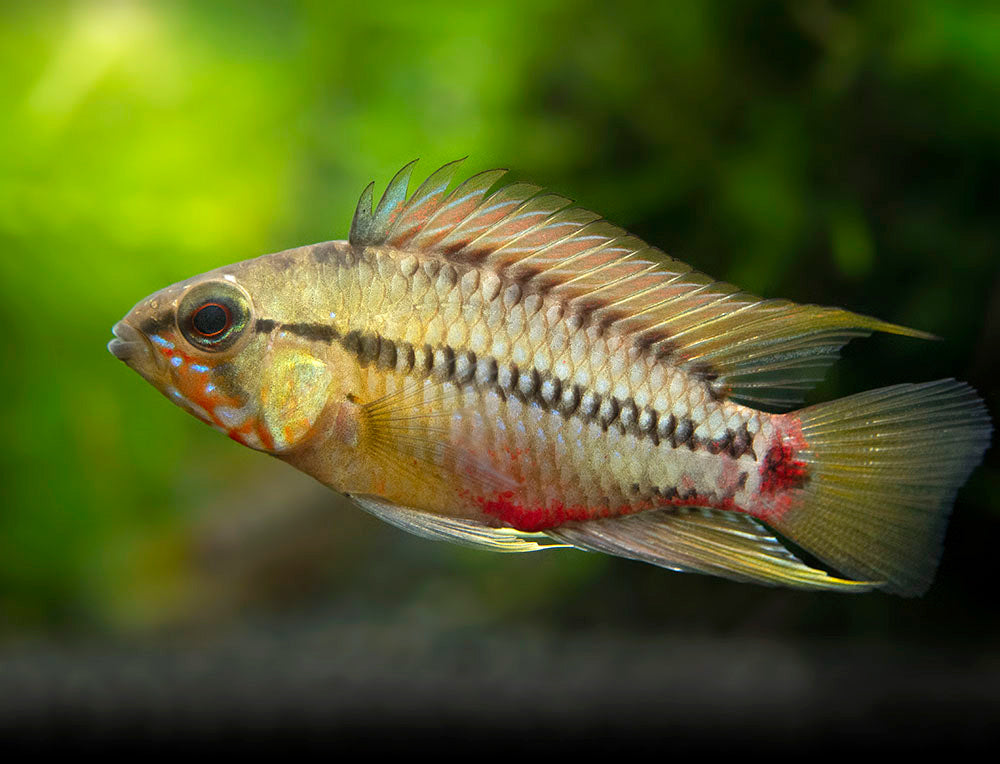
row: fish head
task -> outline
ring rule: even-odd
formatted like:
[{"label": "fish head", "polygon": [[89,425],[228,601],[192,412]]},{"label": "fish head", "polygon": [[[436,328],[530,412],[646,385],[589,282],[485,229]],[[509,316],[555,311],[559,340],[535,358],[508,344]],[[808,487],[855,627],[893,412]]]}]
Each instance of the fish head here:
[{"label": "fish head", "polygon": [[127,315],[113,327],[108,350],[180,407],[242,444],[275,454],[300,446],[314,435],[328,399],[328,389],[335,375],[329,359],[301,339],[272,329],[281,323],[282,310],[294,312],[302,297],[291,280],[281,277],[266,256],[212,271],[162,289],[137,303]]}]

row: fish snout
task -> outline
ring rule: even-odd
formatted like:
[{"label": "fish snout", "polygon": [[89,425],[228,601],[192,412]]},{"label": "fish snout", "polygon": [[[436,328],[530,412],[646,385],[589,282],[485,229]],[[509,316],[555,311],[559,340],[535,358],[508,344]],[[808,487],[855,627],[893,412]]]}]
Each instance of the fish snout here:
[{"label": "fish snout", "polygon": [[145,343],[140,333],[124,321],[119,321],[111,330],[114,337],[107,345],[109,352],[120,360],[127,362],[137,354]]},{"label": "fish snout", "polygon": [[144,334],[125,320],[121,320],[112,327],[112,333],[114,337],[107,345],[107,349],[111,354],[145,376],[155,370],[158,365],[149,341]]}]

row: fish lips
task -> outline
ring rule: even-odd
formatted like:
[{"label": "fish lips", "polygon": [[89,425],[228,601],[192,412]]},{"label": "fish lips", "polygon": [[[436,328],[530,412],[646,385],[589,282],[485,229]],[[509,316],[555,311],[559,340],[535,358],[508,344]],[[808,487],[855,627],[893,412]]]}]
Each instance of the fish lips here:
[{"label": "fish lips", "polygon": [[118,359],[127,363],[142,352],[149,352],[150,348],[148,343],[140,332],[123,320],[113,326],[111,331],[114,337],[107,345],[108,351]]},{"label": "fish lips", "polygon": [[126,320],[121,320],[112,327],[113,338],[107,345],[108,351],[115,357],[120,360],[152,383],[161,375],[163,370],[148,338]]}]

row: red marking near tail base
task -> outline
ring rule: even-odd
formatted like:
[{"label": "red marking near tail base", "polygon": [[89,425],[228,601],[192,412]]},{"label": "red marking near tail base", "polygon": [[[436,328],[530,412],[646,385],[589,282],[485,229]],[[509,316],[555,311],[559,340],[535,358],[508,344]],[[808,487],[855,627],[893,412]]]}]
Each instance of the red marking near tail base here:
[{"label": "red marking near tail base", "polygon": [[760,491],[766,494],[771,494],[794,488],[801,488],[808,479],[808,470],[805,463],[794,459],[795,451],[788,444],[775,444],[768,450],[760,471],[761,478]]},{"label": "red marking near tail base", "polygon": [[800,423],[792,417],[782,417],[760,467],[759,473],[760,477],[759,496],[753,514],[763,520],[772,522],[780,519],[790,508],[798,503],[800,499],[792,491],[803,488],[809,481],[809,464],[795,457],[809,446],[802,434]]}]

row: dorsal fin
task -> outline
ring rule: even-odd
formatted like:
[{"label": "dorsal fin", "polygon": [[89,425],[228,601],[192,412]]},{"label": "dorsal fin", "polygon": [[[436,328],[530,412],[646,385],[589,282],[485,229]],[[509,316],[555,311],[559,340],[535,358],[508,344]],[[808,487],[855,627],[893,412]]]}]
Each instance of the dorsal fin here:
[{"label": "dorsal fin", "polygon": [[515,183],[493,190],[506,171],[493,169],[474,176],[446,193],[460,160],[438,169],[406,200],[406,189],[413,162],[395,175],[373,213],[371,185],[362,193],[349,238],[355,247],[380,246],[437,254],[453,261],[490,267],[503,277],[520,281],[526,288],[555,295],[599,325],[634,339],[634,343],[708,380],[718,396],[781,410],[797,404],[851,338],[881,331],[929,339],[931,335],[844,310],[760,298],[710,278],[586,210],[571,206],[570,200],[525,183]]}]

